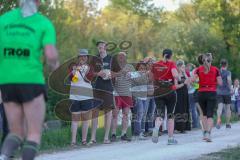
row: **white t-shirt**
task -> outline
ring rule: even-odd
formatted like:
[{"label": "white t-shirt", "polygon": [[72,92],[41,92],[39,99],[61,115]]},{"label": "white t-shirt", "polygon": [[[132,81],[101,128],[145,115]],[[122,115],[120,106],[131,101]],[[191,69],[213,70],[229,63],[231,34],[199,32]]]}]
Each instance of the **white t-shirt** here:
[{"label": "white t-shirt", "polygon": [[233,94],[231,97],[231,100],[234,101],[236,101],[236,97],[240,96],[239,95],[239,91],[238,93],[239,90],[239,87],[233,88],[233,84],[232,86]]},{"label": "white t-shirt", "polygon": [[84,79],[84,78],[89,71],[90,69],[91,68],[87,65],[83,65],[78,67],[79,71],[77,71],[75,72],[75,76],[79,78],[78,79],[76,82],[72,82],[71,80],[70,97],[70,99],[73,100],[78,100],[80,101],[89,99],[93,99],[93,91],[92,86],[90,82],[86,82]]}]

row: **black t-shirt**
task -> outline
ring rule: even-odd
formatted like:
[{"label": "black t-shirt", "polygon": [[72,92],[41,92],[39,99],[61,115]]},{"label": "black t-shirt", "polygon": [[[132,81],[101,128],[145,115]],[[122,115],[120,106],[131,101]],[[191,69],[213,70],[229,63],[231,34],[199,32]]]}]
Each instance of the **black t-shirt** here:
[{"label": "black t-shirt", "polygon": [[[101,77],[97,77],[97,79],[94,85],[94,88],[98,89],[112,92],[113,91],[113,87],[111,81],[112,80],[105,80]],[[112,57],[109,55],[108,55],[102,59],[102,64],[101,68],[104,69],[109,69],[110,71],[111,67],[111,63]],[[100,55],[99,57],[101,58]]]}]

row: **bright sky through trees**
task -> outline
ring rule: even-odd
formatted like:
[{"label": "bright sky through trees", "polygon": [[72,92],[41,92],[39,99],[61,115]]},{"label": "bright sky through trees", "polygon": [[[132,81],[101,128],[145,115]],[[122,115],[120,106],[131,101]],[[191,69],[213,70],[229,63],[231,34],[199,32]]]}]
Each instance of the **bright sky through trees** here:
[{"label": "bright sky through trees", "polygon": [[[165,10],[169,10],[172,11],[177,9],[181,3],[188,3],[191,1],[189,0],[153,0],[153,2],[154,2],[156,6],[160,7],[164,7]],[[107,0],[99,0],[99,9],[100,9],[108,5],[109,1]]]}]

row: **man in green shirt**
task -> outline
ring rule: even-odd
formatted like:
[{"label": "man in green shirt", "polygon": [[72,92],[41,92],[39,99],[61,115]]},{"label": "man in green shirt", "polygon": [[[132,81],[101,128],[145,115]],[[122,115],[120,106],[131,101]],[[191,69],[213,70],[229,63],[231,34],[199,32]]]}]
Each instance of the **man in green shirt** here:
[{"label": "man in green shirt", "polygon": [[[1,72],[0,77],[0,86],[2,93],[2,97],[10,130],[10,134],[6,138],[3,144],[0,159],[7,160],[13,155],[14,151],[18,149],[25,139],[25,142],[22,151],[22,160],[33,160],[35,156],[40,143],[43,120],[44,120],[45,108],[46,92],[43,71],[42,57],[45,55],[48,63],[53,70],[57,68],[59,64],[58,61],[58,54],[55,46],[56,42],[56,36],[54,27],[49,19],[37,12],[37,9],[40,4],[40,0],[19,0],[20,8],[15,9],[6,13],[0,17],[0,68]],[[27,130],[27,134],[24,130],[25,127]]]}]

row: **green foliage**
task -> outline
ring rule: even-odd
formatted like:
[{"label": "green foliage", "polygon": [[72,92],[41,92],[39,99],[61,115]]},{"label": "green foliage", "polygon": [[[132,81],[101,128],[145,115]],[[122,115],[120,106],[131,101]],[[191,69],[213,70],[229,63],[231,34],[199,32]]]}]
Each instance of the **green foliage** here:
[{"label": "green foliage", "polygon": [[[125,40],[131,41],[133,45],[128,51],[128,55],[129,61],[138,61],[147,56],[161,57],[161,53],[164,48],[169,48],[173,49],[176,59],[180,58],[197,64],[196,58],[199,53],[210,52],[214,53],[214,64],[218,66],[221,58],[226,58],[229,60],[230,68],[233,72],[233,78],[237,77],[240,73],[240,63],[237,61],[240,57],[240,0],[193,0],[191,4],[182,4],[179,9],[173,12],[165,11],[152,5],[152,0],[110,0],[110,5],[99,11],[97,7],[98,0],[91,1],[77,0],[59,0],[52,3],[48,3],[41,5],[40,10],[43,14],[49,17],[55,25],[57,33],[57,46],[59,51],[61,63],[77,54],[79,48],[88,48],[93,56],[97,54],[95,42],[100,39],[117,43],[118,44]],[[16,6],[18,0],[0,0],[0,13],[2,14]],[[47,118],[52,120],[54,103],[59,99],[54,93],[50,93],[50,102],[48,102],[48,113],[51,114]],[[116,49],[110,54],[114,54],[120,49]]]}]

